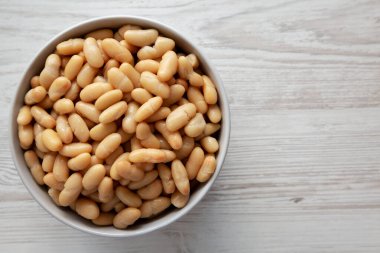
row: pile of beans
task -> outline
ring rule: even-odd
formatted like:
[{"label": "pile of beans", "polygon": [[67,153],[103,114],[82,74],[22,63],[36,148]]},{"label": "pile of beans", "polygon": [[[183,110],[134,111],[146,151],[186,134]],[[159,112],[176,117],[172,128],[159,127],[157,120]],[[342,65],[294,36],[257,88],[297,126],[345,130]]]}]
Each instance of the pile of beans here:
[{"label": "pile of beans", "polygon": [[171,206],[182,208],[187,204],[191,190],[197,183],[209,180],[216,168],[215,155],[219,148],[217,137],[222,116],[218,103],[217,91],[211,79],[202,73],[198,59],[194,54],[185,54],[175,48],[175,41],[160,35],[156,29],[143,29],[137,26],[125,25],[116,30],[102,29],[89,33],[83,38],[74,38],[57,44],[55,52],[47,57],[43,70],[30,81],[31,89],[25,94],[24,105],[20,110],[17,119],[20,145],[24,151],[25,160],[36,182],[47,187],[49,195],[58,206],[69,207],[81,216],[100,226],[112,225],[121,230],[141,219],[153,217]]}]

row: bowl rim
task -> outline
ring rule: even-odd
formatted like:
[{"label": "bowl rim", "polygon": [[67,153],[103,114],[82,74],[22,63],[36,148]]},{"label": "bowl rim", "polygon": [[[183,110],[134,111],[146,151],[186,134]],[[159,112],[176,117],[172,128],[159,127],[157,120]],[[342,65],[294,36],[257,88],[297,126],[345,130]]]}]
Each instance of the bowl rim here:
[{"label": "bowl rim", "polygon": [[[42,47],[32,58],[28,63],[26,68],[18,82],[16,90],[12,98],[9,119],[9,126],[10,132],[9,143],[13,162],[21,180],[31,195],[45,211],[59,221],[71,227],[80,231],[95,235],[109,237],[117,237],[121,238],[139,236],[154,231],[158,230],[176,221],[188,213],[206,196],[220,172],[226,156],[229,144],[231,127],[230,111],[226,94],[222,81],[218,73],[200,48],[195,43],[173,28],[159,21],[139,16],[129,15],[108,15],[84,20],[70,26],[54,36],[46,43]],[[30,170],[18,159],[15,153],[19,152],[19,145],[18,140],[14,141],[17,134],[17,123],[15,120],[18,113],[17,95],[20,93],[25,85],[23,81],[28,74],[35,60],[43,53],[45,49],[53,44],[60,37],[71,31],[80,27],[85,27],[97,22],[117,20],[121,19],[125,20],[126,24],[135,22],[139,23],[143,23],[158,30],[165,30],[165,32],[177,37],[195,49],[197,54],[202,60],[202,64],[206,65],[210,72],[213,76],[213,80],[217,87],[218,91],[218,96],[222,98],[223,102],[219,104],[223,113],[222,126],[224,138],[224,142],[218,152],[217,161],[217,167],[213,175],[202,187],[203,193],[193,201],[189,201],[187,205],[176,213],[171,217],[161,220],[160,223],[137,230],[121,230],[115,229],[118,233],[111,233],[85,227],[76,221],[68,217],[64,217],[52,211],[32,188],[27,178],[32,176],[21,170]]]}]

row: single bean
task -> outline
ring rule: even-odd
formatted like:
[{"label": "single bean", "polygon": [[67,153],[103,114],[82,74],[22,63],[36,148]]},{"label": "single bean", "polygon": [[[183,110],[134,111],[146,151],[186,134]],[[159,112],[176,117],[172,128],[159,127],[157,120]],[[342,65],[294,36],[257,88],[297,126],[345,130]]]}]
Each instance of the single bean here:
[{"label": "single bean", "polygon": [[137,122],[141,122],[143,121],[155,113],[161,106],[163,101],[161,97],[157,96],[150,99],[139,108],[136,112],[134,116],[134,120]]},{"label": "single bean", "polygon": [[59,136],[54,130],[50,129],[45,129],[42,133],[42,139],[44,146],[50,150],[51,151],[59,151],[62,147],[63,146],[62,141]]},{"label": "single bean", "polygon": [[70,144],[64,145],[60,151],[58,152],[62,155],[68,157],[74,157],[82,153],[90,153],[92,149],[92,148],[91,144],[85,143],[72,143]]},{"label": "single bean", "polygon": [[208,155],[206,155],[205,158],[197,175],[196,180],[200,182],[204,182],[208,181],[210,177],[214,174],[216,167],[216,160],[214,155],[210,154]]},{"label": "single bean", "polygon": [[205,75],[202,76],[204,83],[203,88],[203,92],[206,103],[211,105],[212,104],[216,104],[218,99],[217,92],[215,86],[211,80],[210,78]]},{"label": "single bean", "polygon": [[34,179],[39,185],[44,185],[43,178],[45,174],[40,163],[36,153],[34,151],[30,150],[24,153],[24,158],[27,165],[30,170],[32,175]]},{"label": "single bean", "polygon": [[189,180],[191,180],[195,179],[203,163],[204,159],[204,151],[199,147],[195,147],[192,151],[185,165]]},{"label": "single bean", "polygon": [[53,170],[54,164],[57,154],[54,152],[50,152],[46,154],[45,154],[43,158],[42,165],[42,169],[46,172],[52,172]]},{"label": "single bean", "polygon": [[96,141],[101,141],[107,136],[112,133],[116,132],[117,128],[117,126],[115,122],[110,122],[110,123],[103,124],[105,123],[100,123],[91,129],[89,133],[90,133],[91,140],[92,139]]},{"label": "single bean", "polygon": [[158,172],[156,170],[152,170],[152,171],[146,173],[141,181],[132,182],[128,184],[128,188],[131,190],[137,190],[148,185],[154,181],[157,177],[158,176]]},{"label": "single bean", "polygon": [[92,83],[95,77],[98,72],[98,68],[95,68],[90,65],[88,64],[90,63],[85,63],[87,64],[84,64],[77,76],[76,80],[79,87],[83,88]]},{"label": "single bean", "polygon": [[135,88],[131,93],[131,95],[134,101],[138,102],[139,104],[143,104],[153,97],[148,91],[143,88]]},{"label": "single bean", "polygon": [[199,89],[193,87],[189,87],[189,88],[187,91],[187,96],[189,100],[189,101],[195,105],[197,109],[197,111],[203,114],[207,112],[208,108],[208,106],[202,94]]},{"label": "single bean", "polygon": [[171,196],[171,204],[177,208],[183,208],[187,203],[189,199],[190,195],[184,195],[180,192],[177,189]]},{"label": "single bean", "polygon": [[186,169],[180,160],[177,159],[172,162],[171,167],[172,176],[175,183],[177,189],[184,195],[189,195],[190,191],[190,186],[188,176],[186,170]]},{"label": "single bean", "polygon": [[78,55],[73,55],[70,59],[66,65],[64,69],[64,76],[71,81],[72,81],[76,78],[80,71],[84,63],[84,59],[80,56]]},{"label": "single bean", "polygon": [[155,74],[154,74],[150,72],[146,71],[141,74],[140,80],[141,86],[151,93],[158,96],[162,97],[164,99],[169,98],[170,93],[170,89],[168,85],[167,84],[160,81]]},{"label": "single bean", "polygon": [[127,62],[131,64],[134,62],[132,54],[116,40],[111,38],[107,38],[102,41],[102,47],[106,54],[110,57],[120,62]]},{"label": "single bean", "polygon": [[58,77],[58,78],[54,80],[49,89],[48,93],[51,100],[54,101],[58,100],[60,97],[64,96],[66,92],[70,89],[71,85],[71,84],[70,80],[65,77]]},{"label": "single bean", "polygon": [[59,70],[61,65],[61,61],[60,57],[56,54],[50,54],[47,58],[45,62],[45,66],[43,70],[41,72],[39,77],[39,81],[42,87],[43,87],[47,90],[48,90],[53,81],[60,75]]},{"label": "single bean", "polygon": [[159,65],[159,68],[157,72],[157,76],[160,81],[165,82],[170,80],[177,71],[178,63],[178,59],[176,53],[173,51],[167,51],[162,57],[162,59]]},{"label": "single bean", "polygon": [[109,107],[101,113],[99,117],[99,121],[102,123],[109,123],[113,121],[115,121],[123,115],[127,110],[127,104],[125,101],[122,101],[118,102]]},{"label": "single bean", "polygon": [[169,198],[165,197],[158,197],[157,199],[145,201],[140,208],[141,212],[141,218],[149,218],[158,214],[162,212],[166,209],[171,205],[171,202]]},{"label": "single bean", "polygon": [[157,74],[157,72],[159,68],[160,64],[158,61],[150,59],[145,59],[147,60],[142,60],[138,62],[135,66],[135,69],[141,73],[145,71],[148,71],[152,73]]},{"label": "single bean", "polygon": [[32,105],[41,102],[46,96],[47,92],[45,88],[41,86],[37,86],[37,87],[30,89],[26,94],[24,98],[24,100],[25,104],[30,105]]},{"label": "single bean", "polygon": [[100,213],[99,208],[96,203],[96,202],[90,199],[84,198],[79,198],[76,202],[76,212],[81,216],[87,219],[93,220],[94,219],[98,218]]},{"label": "single bean", "polygon": [[27,125],[31,122],[33,118],[31,112],[30,106],[25,105],[20,108],[17,118],[17,123],[20,125]]},{"label": "single bean", "polygon": [[128,104],[127,112],[126,112],[125,116],[122,121],[122,128],[125,132],[129,134],[133,134],[136,131],[137,123],[134,119],[134,117],[139,107],[135,102],[132,102]]},{"label": "single bean", "polygon": [[158,132],[160,132],[165,139],[166,139],[169,144],[173,149],[177,150],[181,148],[183,144],[182,138],[179,132],[178,131],[172,132],[168,130],[166,125],[165,121],[159,121],[155,123],[155,128],[156,128]]},{"label": "single bean", "polygon": [[200,142],[203,148],[209,153],[214,153],[218,151],[219,147],[218,141],[213,137],[209,136],[202,138]]},{"label": "single bean", "polygon": [[133,224],[141,217],[141,212],[139,209],[131,207],[128,207],[119,212],[114,218],[113,223],[114,226],[119,229],[124,229]]},{"label": "single bean", "polygon": [[98,217],[97,218],[92,220],[92,221],[95,225],[102,226],[108,226],[113,224],[113,221],[115,214],[111,213],[100,213]]},{"label": "single bean", "polygon": [[117,197],[126,205],[130,207],[137,207],[141,206],[142,202],[141,198],[135,193],[122,186],[118,186],[115,192]]},{"label": "single bean", "polygon": [[137,192],[138,196],[142,197],[140,198],[146,200],[151,200],[157,198],[162,192],[162,184],[160,179],[157,179],[150,184],[144,187],[139,189]]},{"label": "single bean", "polygon": [[57,155],[53,166],[53,174],[56,180],[60,182],[64,182],[68,179],[69,175],[69,170],[67,164],[67,158],[61,155]]},{"label": "single bean", "polygon": [[171,151],[167,150],[154,149],[148,148],[150,149],[140,149],[132,151],[129,156],[129,160],[136,163],[141,162],[160,163],[164,163],[172,161],[175,157],[175,153]]},{"label": "single bean", "polygon": [[75,113],[72,113],[68,118],[68,122],[76,138],[81,142],[87,142],[89,138],[89,130],[83,118],[79,115]]},{"label": "single bean", "polygon": [[63,55],[70,55],[77,54],[83,50],[84,39],[77,38],[75,39],[70,39],[66,41],[59,43],[56,48],[58,54]]},{"label": "single bean", "polygon": [[107,176],[105,176],[100,183],[98,189],[99,194],[99,198],[102,203],[106,203],[110,201],[114,198],[113,184],[113,180]]},{"label": "single bean", "polygon": [[107,158],[108,156],[120,146],[121,142],[121,138],[120,134],[116,133],[112,133],[102,140],[96,150],[95,154],[98,158],[103,159]]},{"label": "single bean", "polygon": [[104,62],[100,49],[98,46],[96,39],[89,37],[90,38],[86,38],[83,45],[83,51],[87,61],[89,64],[90,65],[95,68],[99,68],[103,66]]},{"label": "single bean", "polygon": [[62,206],[68,206],[76,201],[82,189],[82,178],[81,174],[77,172],[78,173],[73,173],[67,180],[64,185],[64,189],[61,192],[59,196],[59,201]]},{"label": "single bean", "polygon": [[158,31],[154,29],[147,29],[145,30],[128,30],[124,33],[124,37],[127,42],[133,45],[140,47],[147,46],[153,44],[156,40],[158,36]]},{"label": "single bean", "polygon": [[74,104],[72,101],[72,100],[65,98],[61,98],[54,103],[53,108],[57,113],[61,115],[64,114],[68,114],[74,111]]},{"label": "single bean", "polygon": [[18,134],[20,145],[23,149],[27,149],[30,148],[33,143],[34,139],[34,137],[33,128],[31,124],[27,125],[18,125]]},{"label": "single bean", "polygon": [[82,153],[75,157],[68,160],[68,166],[71,170],[76,171],[86,170],[90,166],[91,162],[91,155],[88,153]]},{"label": "single bean", "polygon": [[222,115],[221,111],[218,105],[211,105],[208,110],[207,113],[207,115],[209,119],[212,123],[219,123],[221,121]]}]

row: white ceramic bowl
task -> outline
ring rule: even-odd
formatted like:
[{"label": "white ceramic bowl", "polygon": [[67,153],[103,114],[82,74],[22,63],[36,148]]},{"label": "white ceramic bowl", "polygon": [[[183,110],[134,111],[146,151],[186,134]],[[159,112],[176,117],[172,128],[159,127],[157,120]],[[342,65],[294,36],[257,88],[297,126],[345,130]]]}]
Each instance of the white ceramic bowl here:
[{"label": "white ceramic bowl", "polygon": [[[28,190],[38,203],[53,216],[64,223],[72,227],[88,233],[104,236],[115,237],[127,237],[141,235],[161,228],[175,221],[189,212],[207,193],[216,179],[221,169],[228,148],[230,129],[230,114],[226,95],[220,78],[217,74],[215,70],[198,47],[172,28],[165,25],[159,22],[144,18],[131,16],[109,16],[92,19],[85,21],[73,26],[62,32],[49,41],[36,55],[23,75],[17,90],[11,107],[10,124],[10,143],[11,151],[15,165],[22,180]],[[87,33],[100,28],[116,28],[125,24],[133,24],[148,28],[154,28],[164,35],[175,40],[176,46],[187,52],[194,53],[199,59],[204,72],[213,80],[217,88],[219,96],[219,102],[223,116],[219,141],[220,149],[217,155],[217,167],[215,172],[208,182],[201,184],[192,192],[188,203],[184,208],[180,209],[171,208],[162,214],[154,218],[139,222],[125,230],[120,230],[111,226],[107,227],[103,227],[97,226],[79,216],[67,208],[63,208],[56,206],[47,193],[47,189],[38,185],[34,180],[27,167],[23,157],[23,151],[19,146],[17,125],[16,118],[19,110],[23,103],[23,99],[26,92],[29,88],[29,82],[32,76],[39,74],[43,67],[46,57],[54,51],[57,44],[70,38],[80,37]]]}]

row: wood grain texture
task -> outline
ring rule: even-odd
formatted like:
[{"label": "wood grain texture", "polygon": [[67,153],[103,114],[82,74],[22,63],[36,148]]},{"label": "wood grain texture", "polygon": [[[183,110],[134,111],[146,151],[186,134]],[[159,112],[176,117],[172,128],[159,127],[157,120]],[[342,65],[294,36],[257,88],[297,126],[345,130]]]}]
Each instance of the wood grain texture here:
[{"label": "wood grain texture", "polygon": [[[221,252],[380,252],[380,1],[323,0],[319,1],[282,0],[251,1],[247,0],[178,1],[174,0],[156,1],[104,1],[100,0],[84,1],[8,1],[0,0],[0,86],[2,94],[0,98],[0,252],[52,252]],[[232,116],[232,129],[230,147],[223,170],[209,194],[192,212],[179,221],[161,230],[141,237],[128,239],[111,239],[88,235],[65,226],[50,216],[35,202],[22,184],[12,163],[8,146],[8,118],[9,104],[21,75],[36,52],[53,36],[63,29],[87,18],[113,14],[138,15],[153,18],[172,26],[200,45],[219,71],[228,93]]]}]

